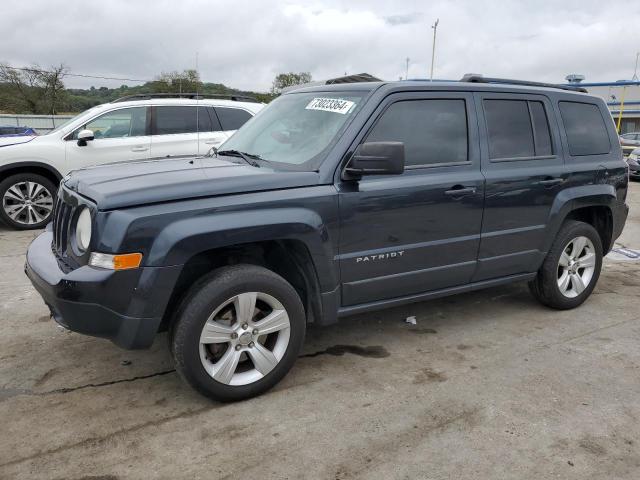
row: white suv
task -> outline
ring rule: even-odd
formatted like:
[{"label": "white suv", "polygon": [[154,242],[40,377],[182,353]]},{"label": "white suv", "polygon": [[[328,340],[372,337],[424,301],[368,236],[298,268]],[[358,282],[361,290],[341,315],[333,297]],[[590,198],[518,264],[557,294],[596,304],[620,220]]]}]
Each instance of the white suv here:
[{"label": "white suv", "polygon": [[230,96],[228,100],[193,94],[172,95],[153,94],[125,97],[110,103],[97,106],[82,113],[46,135],[31,137],[14,137],[0,144],[0,218],[8,225],[17,229],[41,228],[48,223],[53,207],[53,199],[60,179],[69,171],[89,166],[117,162],[135,161],[178,156],[204,155],[213,147],[217,147],[264,106],[249,97]]}]

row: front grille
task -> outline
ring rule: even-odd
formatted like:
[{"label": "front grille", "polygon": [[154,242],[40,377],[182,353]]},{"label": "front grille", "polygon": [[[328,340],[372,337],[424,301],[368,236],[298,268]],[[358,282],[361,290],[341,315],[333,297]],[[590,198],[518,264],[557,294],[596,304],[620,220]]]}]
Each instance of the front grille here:
[{"label": "front grille", "polygon": [[70,227],[71,220],[75,211],[75,207],[65,202],[64,197],[64,193],[62,189],[59,190],[53,213],[53,246],[54,252],[59,258],[63,259],[67,257],[68,251]]},{"label": "front grille", "polygon": [[72,245],[74,241],[73,234],[78,213],[84,208],[88,208],[95,212],[96,206],[91,201],[83,197],[62,185],[59,190],[55,202],[52,217],[52,222],[51,226],[53,237],[51,248],[58,261],[60,268],[66,272],[73,270],[87,264],[90,253],[89,251],[81,253]]}]

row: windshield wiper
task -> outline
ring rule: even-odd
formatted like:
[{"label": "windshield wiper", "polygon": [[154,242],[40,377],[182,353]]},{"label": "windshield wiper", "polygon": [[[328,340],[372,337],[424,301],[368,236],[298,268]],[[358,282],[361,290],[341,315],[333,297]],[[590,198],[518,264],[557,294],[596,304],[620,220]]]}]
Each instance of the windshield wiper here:
[{"label": "windshield wiper", "polygon": [[219,155],[235,156],[240,158],[250,165],[258,168],[261,166],[257,162],[251,159],[261,159],[260,155],[256,155],[236,150],[222,150],[216,152],[216,156]]}]

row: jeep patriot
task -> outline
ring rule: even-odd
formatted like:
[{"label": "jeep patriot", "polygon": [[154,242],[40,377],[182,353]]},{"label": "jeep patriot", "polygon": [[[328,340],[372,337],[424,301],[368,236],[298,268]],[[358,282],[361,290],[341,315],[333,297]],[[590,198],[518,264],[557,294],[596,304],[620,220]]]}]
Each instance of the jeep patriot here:
[{"label": "jeep patriot", "polygon": [[626,201],[628,175],[613,121],[603,100],[572,88],[468,75],[459,82],[402,81],[358,83],[304,87],[281,95],[208,156],[127,163],[76,170],[62,180],[54,207],[53,220],[28,249],[25,271],[59,323],[76,332],[107,338],[123,348],[148,348],[159,331],[168,331],[171,352],[180,376],[201,393],[222,402],[246,398],[265,392],[288,373],[302,348],[307,324],[329,325],[348,315],[518,281],[527,281],[533,295],[548,308],[567,309],[581,305],[595,288],[605,256],[622,230],[628,213]]}]

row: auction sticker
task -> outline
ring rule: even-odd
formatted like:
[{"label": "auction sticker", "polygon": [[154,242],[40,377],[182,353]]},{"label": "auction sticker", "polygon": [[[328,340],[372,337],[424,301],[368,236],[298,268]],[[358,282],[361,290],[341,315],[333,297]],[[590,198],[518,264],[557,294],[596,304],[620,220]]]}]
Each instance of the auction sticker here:
[{"label": "auction sticker", "polygon": [[333,98],[313,98],[305,108],[309,110],[316,110],[327,111],[342,114],[347,114],[350,110],[355,104],[355,103],[351,101]]}]

